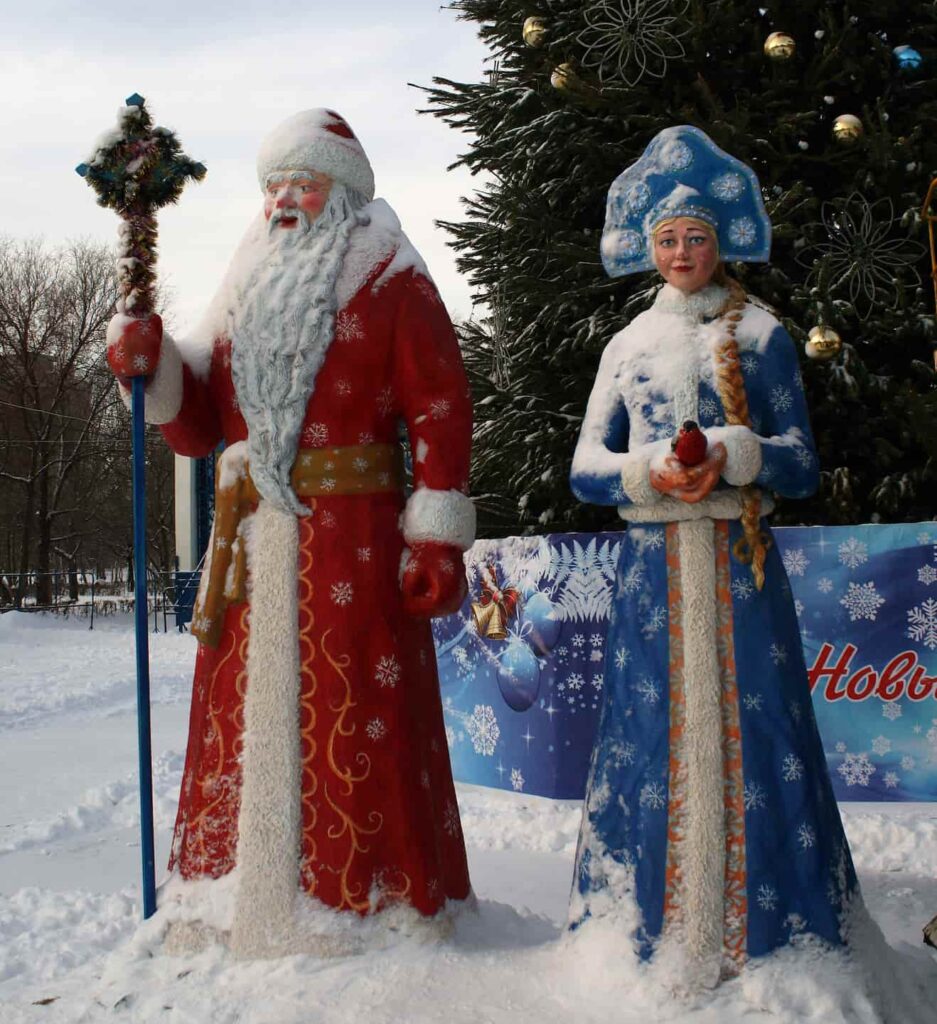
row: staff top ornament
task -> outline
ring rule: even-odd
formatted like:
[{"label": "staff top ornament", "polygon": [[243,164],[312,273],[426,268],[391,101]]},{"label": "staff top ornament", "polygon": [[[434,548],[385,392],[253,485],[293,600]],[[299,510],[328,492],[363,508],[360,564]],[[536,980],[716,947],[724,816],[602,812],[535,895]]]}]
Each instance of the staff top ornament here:
[{"label": "staff top ornament", "polygon": [[179,141],[171,130],[153,125],[143,97],[135,93],[127,98],[126,105],[118,111],[117,126],[99,139],[87,160],[76,167],[77,173],[86,179],[98,195],[98,204],[123,212],[138,206],[145,206],[154,210],[177,201],[188,179],[199,181],[206,175],[206,167],[183,154]]},{"label": "staff top ornament", "polygon": [[755,172],[744,163],[719,149],[705,133],[691,125],[666,128],[651,140],[642,156],[616,178],[609,189],[601,248],[602,261],[608,275],[614,277],[654,269],[651,240],[654,228],[663,220],[680,217],[693,217],[711,226],[717,235],[720,258],[727,261],[766,262],[770,253],[771,227]]},{"label": "staff top ornament", "polygon": [[75,169],[95,191],[99,205],[114,209],[123,220],[119,236],[118,276],[120,289],[118,312],[141,318],[153,313],[157,232],[155,211],[177,201],[188,180],[200,181],[206,174],[206,166],[185,156],[175,134],[170,129],[154,126],[143,97],[135,93],[127,98],[125,107],[118,111],[117,125],[98,139],[90,156]]}]

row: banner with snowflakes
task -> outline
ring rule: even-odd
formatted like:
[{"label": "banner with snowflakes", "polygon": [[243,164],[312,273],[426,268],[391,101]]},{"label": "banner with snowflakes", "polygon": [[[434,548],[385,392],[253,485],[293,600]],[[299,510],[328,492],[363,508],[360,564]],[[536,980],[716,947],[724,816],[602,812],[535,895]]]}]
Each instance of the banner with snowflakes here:
[{"label": "banner with snowflakes", "polygon": [[[477,542],[467,555],[470,596],[457,614],[433,621],[448,739],[455,777],[461,781],[556,798],[582,797],[602,693],[606,629],[620,546],[620,533],[556,535]],[[937,523],[886,526],[778,528],[774,532],[793,591],[815,709],[838,800],[937,800]],[[768,656],[784,660],[789,653],[775,646]]]}]

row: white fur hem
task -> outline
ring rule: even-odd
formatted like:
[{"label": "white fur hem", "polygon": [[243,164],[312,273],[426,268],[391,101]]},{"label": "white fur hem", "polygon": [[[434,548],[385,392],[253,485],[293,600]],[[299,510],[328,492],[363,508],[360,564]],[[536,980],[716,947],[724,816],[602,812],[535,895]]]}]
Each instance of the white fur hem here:
[{"label": "white fur hem", "polygon": [[650,460],[647,455],[639,452],[628,452],[623,457],[620,471],[622,486],[626,496],[637,506],[643,506],[655,504],[662,499],[662,494],[652,487],[649,476]]},{"label": "white fur hem", "polygon": [[727,460],[722,475],[726,482],[733,486],[744,486],[754,482],[762,466],[761,440],[751,429],[743,425],[711,428],[705,432],[709,443],[721,442],[725,445],[727,452]]},{"label": "white fur hem", "polygon": [[[618,506],[619,516],[626,521],[638,523],[688,521],[705,518],[718,519],[740,519],[742,510],[742,501],[740,493],[736,490],[719,490],[713,492],[703,500],[695,504],[684,502],[669,495],[665,496],[655,505]],[[761,498],[761,515],[769,515],[774,509],[773,497],[762,491]]]},{"label": "white fur hem", "polygon": [[716,631],[714,528],[711,521],[682,522],[678,528],[680,566],[684,608],[683,626],[686,715],[685,727],[686,747],[687,815],[683,872],[686,939],[693,958],[717,960],[722,950],[725,859],[725,841],[721,701],[721,682],[714,638]]},{"label": "white fur hem", "polygon": [[407,544],[411,545],[422,542],[433,542],[452,545],[466,551],[474,542],[476,521],[475,508],[470,498],[456,490],[435,490],[423,487],[416,490],[410,497],[401,516],[400,526]]},{"label": "white fur hem", "polygon": [[299,886],[299,861],[301,838],[299,710],[300,676],[297,581],[298,571],[298,522],[296,516],[262,500],[248,528],[247,549],[251,580],[251,616],[247,655],[248,684],[245,698],[241,801],[238,822],[237,863],[239,882],[236,896],[230,944],[237,957],[278,956],[295,952],[295,907]]},{"label": "white fur hem", "polygon": [[[171,337],[164,332],[156,372],[145,388],[145,419],[147,423],[158,425],[166,424],[175,419],[181,409],[183,393],[182,360],[179,351]],[[118,384],[120,395],[126,407],[131,408],[131,389]]]}]

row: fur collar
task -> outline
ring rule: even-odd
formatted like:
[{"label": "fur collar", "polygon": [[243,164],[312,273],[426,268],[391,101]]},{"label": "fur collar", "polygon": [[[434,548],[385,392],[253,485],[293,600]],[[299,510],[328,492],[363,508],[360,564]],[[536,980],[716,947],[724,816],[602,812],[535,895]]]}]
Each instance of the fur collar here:
[{"label": "fur collar", "polygon": [[693,322],[715,317],[725,305],[729,295],[728,289],[715,284],[711,284],[688,295],[669,284],[664,284],[655,299],[654,308],[663,312],[673,313]]}]

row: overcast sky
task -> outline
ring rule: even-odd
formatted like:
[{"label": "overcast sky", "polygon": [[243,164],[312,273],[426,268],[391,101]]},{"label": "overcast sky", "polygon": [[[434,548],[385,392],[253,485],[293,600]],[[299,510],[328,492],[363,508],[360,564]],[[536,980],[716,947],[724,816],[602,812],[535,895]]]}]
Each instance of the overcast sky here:
[{"label": "overcast sky", "polygon": [[96,137],[115,124],[117,109],[133,91],[144,95],[155,122],[176,130],[186,152],[209,168],[204,182],[188,185],[178,205],[160,211],[160,277],[170,288],[176,333],[192,327],[217,286],[238,240],[262,202],[254,166],[259,141],[275,124],[298,110],[324,105],[343,113],[363,144],[375,170],[376,192],[394,206],[408,235],[425,258],[452,315],[465,318],[472,312],[468,285],[458,274],[444,233],[433,226],[434,219],[462,219],[459,197],[471,191],[475,181],[464,171],[445,171],[469,140],[432,116],[415,114],[425,97],[408,83],[429,85],[434,74],[460,81],[479,81],[487,52],[470,24],[432,0],[373,0],[262,2],[255,0],[159,0],[155,2],[0,0],[0,233],[16,237],[43,237],[50,245],[85,236],[112,244],[116,239],[117,215],[96,205],[94,194],[73,168],[88,156]]}]

